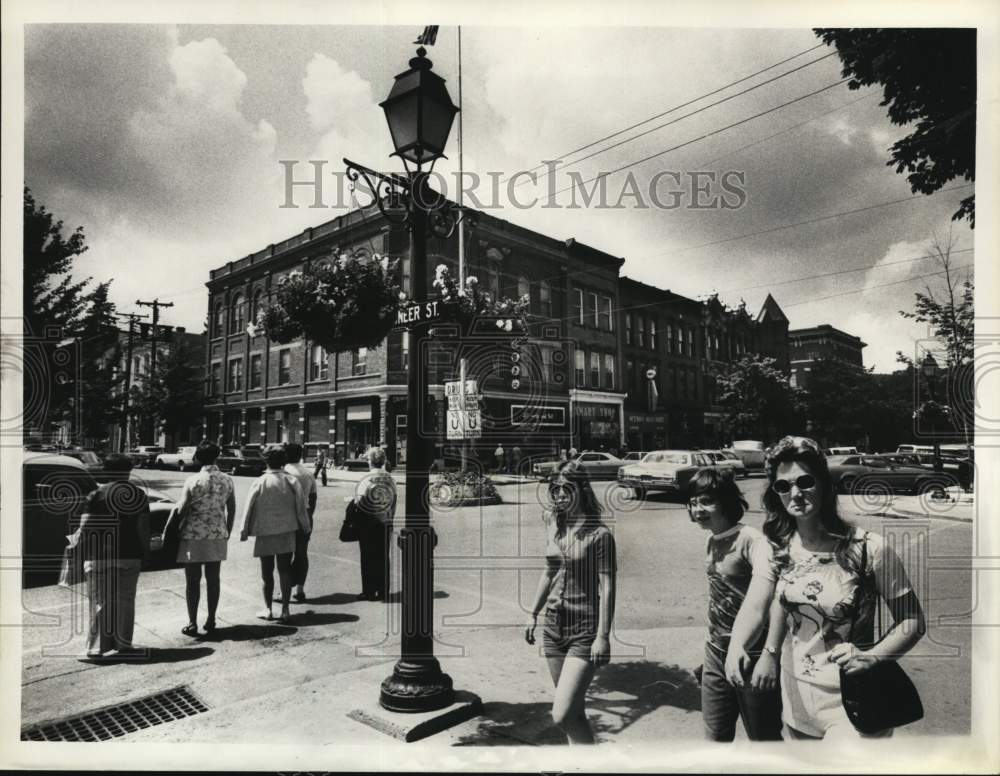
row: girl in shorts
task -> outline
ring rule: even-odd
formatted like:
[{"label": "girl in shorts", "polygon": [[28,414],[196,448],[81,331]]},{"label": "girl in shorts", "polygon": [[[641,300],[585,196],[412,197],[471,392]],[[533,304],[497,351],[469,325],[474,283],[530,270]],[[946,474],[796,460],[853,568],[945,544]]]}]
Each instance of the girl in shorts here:
[{"label": "girl in shorts", "polygon": [[585,472],[572,461],[560,465],[548,484],[551,508],[543,514],[546,530],[546,569],[540,577],[532,607],[532,618],[525,631],[526,643],[534,644],[538,616],[544,606],[546,614],[543,632],[543,649],[556,690],[552,713],[553,721],[565,733],[570,744],[587,744],[595,742],[585,712],[585,694],[597,668],[610,661],[609,637],[614,615],[616,563],[615,543],[612,533],[601,520],[602,511]]}]

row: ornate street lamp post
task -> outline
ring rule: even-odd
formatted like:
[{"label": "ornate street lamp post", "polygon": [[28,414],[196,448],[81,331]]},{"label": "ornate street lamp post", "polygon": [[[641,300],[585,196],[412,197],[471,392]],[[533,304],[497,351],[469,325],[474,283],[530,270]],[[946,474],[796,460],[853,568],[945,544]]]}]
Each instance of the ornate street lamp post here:
[{"label": "ornate street lamp post", "polygon": [[[921,370],[927,383],[931,401],[937,404],[936,392],[937,382],[941,371],[936,360],[931,353],[927,353],[921,365]],[[940,442],[936,433],[937,429],[933,421],[931,431],[934,435],[933,444],[933,466],[935,471],[939,472],[943,471],[943,463],[941,459],[940,446]]]},{"label": "ornate street lamp post", "polygon": [[[381,683],[380,705],[396,712],[423,712],[444,708],[455,701],[451,678],[442,671],[433,651],[433,551],[437,540],[429,519],[428,473],[433,456],[433,438],[421,432],[429,427],[422,419],[427,393],[427,369],[417,349],[428,333],[428,320],[410,323],[410,353],[407,388],[408,416],[405,526],[398,537],[402,567],[401,656],[391,675]],[[382,174],[344,158],[349,179],[355,183],[362,178],[388,222],[408,227],[410,234],[411,283],[410,298],[422,303],[428,294],[426,244],[428,230],[442,237],[451,236],[463,212],[429,188],[427,178],[434,161],[442,156],[457,109],[452,103],[443,79],[432,71],[432,64],[421,46],[407,71],[397,76],[388,98],[382,103],[396,152],[402,160],[408,175]]]}]

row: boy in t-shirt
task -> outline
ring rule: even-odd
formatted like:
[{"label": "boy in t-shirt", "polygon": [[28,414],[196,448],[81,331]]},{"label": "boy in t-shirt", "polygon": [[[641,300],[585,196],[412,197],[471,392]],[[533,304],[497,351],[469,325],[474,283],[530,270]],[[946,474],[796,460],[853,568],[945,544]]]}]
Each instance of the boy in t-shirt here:
[{"label": "boy in t-shirt", "polygon": [[747,735],[752,740],[781,740],[781,704],[779,691],[755,692],[750,689],[748,680],[764,642],[766,617],[776,584],[770,544],[759,530],[740,522],[747,505],[734,479],[732,471],[705,468],[698,471],[688,483],[688,509],[691,520],[710,533],[707,542],[707,573],[709,581],[709,628],[701,677],[703,717],[706,735],[710,740],[726,742],[734,740],[737,717],[742,718]]}]

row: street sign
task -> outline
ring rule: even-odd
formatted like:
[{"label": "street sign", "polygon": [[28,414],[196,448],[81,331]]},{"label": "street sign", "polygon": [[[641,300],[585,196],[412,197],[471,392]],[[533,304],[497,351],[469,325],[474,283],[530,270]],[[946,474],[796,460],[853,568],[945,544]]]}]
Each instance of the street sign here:
[{"label": "street sign", "polygon": [[[450,398],[459,396],[460,392],[460,381],[447,381],[444,383],[445,391],[445,395]],[[477,381],[473,379],[465,380],[465,395],[469,396],[478,394],[478,386]]]},{"label": "street sign", "polygon": [[397,326],[404,326],[408,324],[433,321],[439,318],[441,314],[438,301],[430,301],[426,302],[411,302],[405,305],[401,305],[397,311]]},{"label": "street sign", "polygon": [[482,437],[480,409],[476,408],[466,410],[448,409],[447,414],[447,438],[451,440],[478,438]]}]

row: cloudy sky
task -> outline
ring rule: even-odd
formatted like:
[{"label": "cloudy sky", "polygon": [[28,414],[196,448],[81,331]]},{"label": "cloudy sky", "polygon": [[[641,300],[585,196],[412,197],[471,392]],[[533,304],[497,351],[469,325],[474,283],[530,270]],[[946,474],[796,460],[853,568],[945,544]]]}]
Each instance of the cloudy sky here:
[{"label": "cloudy sky", "polygon": [[[888,121],[876,90],[850,92],[841,79],[838,59],[809,30],[596,29],[463,27],[462,32],[464,168],[486,181],[475,193],[490,204],[492,174],[501,191],[495,215],[560,239],[572,237],[627,260],[622,273],[696,298],[715,291],[731,306],[744,299],[754,313],[770,290],[796,328],[828,322],[867,341],[865,364],[891,372],[896,350],[912,353],[927,329],[900,318],[936,267],[926,256],[929,239],[953,239],[956,266],[972,265],[972,231],[949,218],[969,188],[913,198],[905,179],[886,166],[887,148],[904,133]],[[156,296],[177,306],[164,312],[165,322],[202,330],[209,270],[338,215],[334,176],[327,178],[326,209],[313,209],[309,192],[296,192],[297,208],[285,208],[284,170],[278,160],[297,160],[296,177],[309,175],[307,160],[327,160],[326,171],[340,171],[342,156],[382,169],[397,168],[379,106],[412,54],[420,27],[29,25],[25,37],[25,178],[34,195],[70,227],[83,224],[90,249],[77,263],[78,273],[113,280],[112,297],[123,312],[138,298]],[[747,196],[739,209],[694,208],[691,172],[740,175]],[[442,27],[430,56],[458,102],[456,27]],[[508,190],[512,175],[553,159],[566,160],[552,179],[558,207],[543,207],[547,181],[515,187],[512,198],[531,207],[515,206]],[[571,207],[570,171],[587,180],[606,172],[606,207]],[[448,157],[437,169],[448,176],[457,170],[457,132],[453,132]],[[680,207],[657,208],[648,195],[655,179],[660,202],[669,204],[680,180]]]}]

